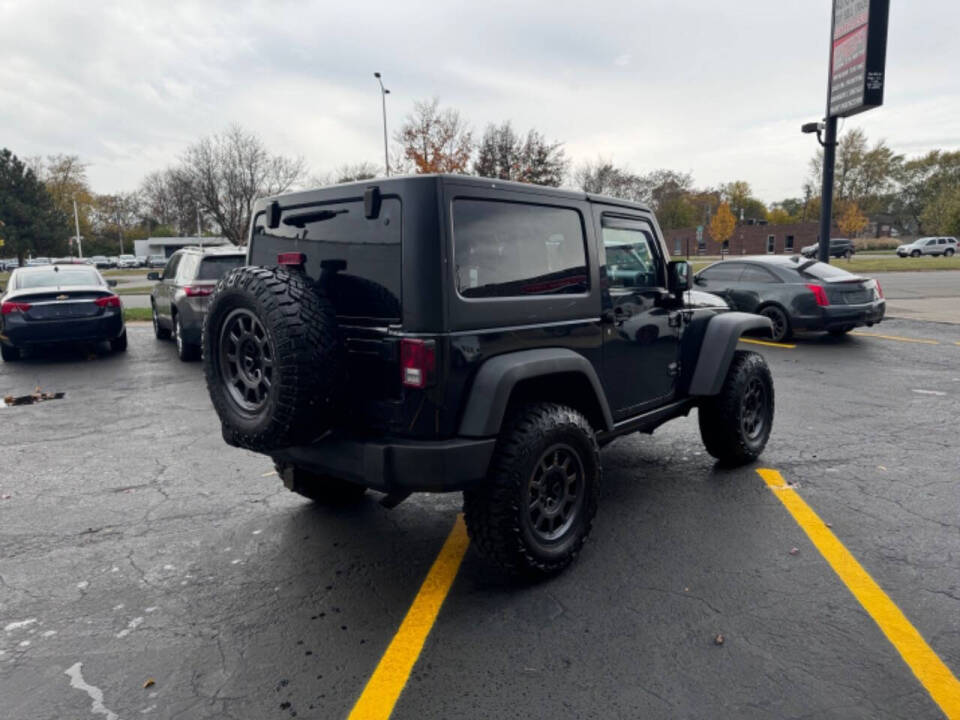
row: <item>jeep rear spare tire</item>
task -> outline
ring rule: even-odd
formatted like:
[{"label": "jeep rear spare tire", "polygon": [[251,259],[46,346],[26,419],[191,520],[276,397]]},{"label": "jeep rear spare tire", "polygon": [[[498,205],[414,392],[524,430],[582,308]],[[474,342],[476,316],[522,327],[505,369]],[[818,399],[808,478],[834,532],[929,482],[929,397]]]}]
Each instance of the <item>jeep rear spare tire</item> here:
[{"label": "jeep rear spare tire", "polygon": [[208,391],[222,424],[224,439],[230,444],[262,452],[308,443],[328,428],[332,419],[336,389],[340,380],[341,350],[338,345],[335,314],[332,305],[317,292],[310,280],[298,271],[284,268],[240,267],[227,274],[218,285],[205,320],[203,334],[204,368]]}]

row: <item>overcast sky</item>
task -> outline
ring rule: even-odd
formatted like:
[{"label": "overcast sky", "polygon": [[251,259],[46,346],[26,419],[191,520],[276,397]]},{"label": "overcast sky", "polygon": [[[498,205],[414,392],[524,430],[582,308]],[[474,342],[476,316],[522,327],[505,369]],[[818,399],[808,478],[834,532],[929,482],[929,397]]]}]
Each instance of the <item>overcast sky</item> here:
[{"label": "overcast sky", "polygon": [[[564,145],[574,162],[604,156],[642,173],[662,166],[691,173],[700,187],[745,178],[766,202],[798,195],[816,141],[799,133],[799,124],[823,116],[831,0],[655,0],[518,2],[362,0],[358,2],[225,2],[0,0],[0,144],[20,156],[74,153],[89,163],[90,182],[97,193],[133,189],[145,173],[172,164],[192,141],[236,121],[260,134],[272,151],[303,156],[314,173],[321,174],[349,161],[383,162],[380,99],[373,71],[380,70],[389,89],[388,120],[392,133],[416,100],[438,95],[442,104],[461,110],[479,134],[487,123],[510,119],[520,131],[533,126]],[[845,121],[845,128],[862,127],[871,139],[885,138],[895,150],[912,156],[933,148],[960,149],[960,3],[956,0],[892,0],[885,107]]]}]

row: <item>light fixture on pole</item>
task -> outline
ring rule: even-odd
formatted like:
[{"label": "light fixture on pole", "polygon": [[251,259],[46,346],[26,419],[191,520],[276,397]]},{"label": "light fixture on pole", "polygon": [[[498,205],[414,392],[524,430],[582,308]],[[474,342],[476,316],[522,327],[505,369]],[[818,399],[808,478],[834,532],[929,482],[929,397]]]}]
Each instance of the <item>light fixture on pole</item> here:
[{"label": "light fixture on pole", "polygon": [[390,171],[388,155],[388,145],[386,108],[385,101],[386,95],[390,93],[390,90],[385,88],[382,81],[380,72],[375,72],[374,76],[378,81],[381,91],[382,102],[383,122],[384,153],[385,163],[385,168],[386,176],[390,177]]}]

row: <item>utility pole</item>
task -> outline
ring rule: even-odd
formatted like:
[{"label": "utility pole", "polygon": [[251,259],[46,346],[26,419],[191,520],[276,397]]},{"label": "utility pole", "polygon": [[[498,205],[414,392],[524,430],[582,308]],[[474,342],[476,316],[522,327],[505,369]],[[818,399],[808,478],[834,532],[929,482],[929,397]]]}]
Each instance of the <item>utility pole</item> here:
[{"label": "utility pole", "polygon": [[385,88],[382,81],[380,72],[375,72],[374,76],[378,81],[381,90],[383,123],[384,152],[386,177],[390,177],[390,172],[388,152],[388,142],[387,127],[386,108],[385,103],[386,95],[390,93],[390,90]]},{"label": "utility pole", "polygon": [[83,257],[81,239],[79,228],[78,211],[77,203],[74,195],[73,199],[73,203],[75,219],[75,227],[76,237],[78,252],[78,256],[81,260]]},{"label": "utility pole", "polygon": [[196,210],[197,224],[197,233],[199,244],[200,249],[203,250],[203,240],[201,228],[201,224],[199,207],[197,206]]},{"label": "utility pole", "polygon": [[829,115],[829,95],[828,97],[828,115],[826,120],[825,135],[823,142],[824,154],[821,199],[821,213],[819,231],[818,261],[825,263],[830,263],[830,241],[832,233],[832,212],[834,188],[835,160],[838,121],[837,117]]}]

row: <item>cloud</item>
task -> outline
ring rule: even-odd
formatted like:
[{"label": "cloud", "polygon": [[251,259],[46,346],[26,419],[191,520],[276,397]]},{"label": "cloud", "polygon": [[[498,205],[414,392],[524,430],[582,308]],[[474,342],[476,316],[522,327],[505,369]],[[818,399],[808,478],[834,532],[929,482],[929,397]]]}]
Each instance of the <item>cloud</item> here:
[{"label": "cloud", "polygon": [[[95,5],[57,0],[0,3],[0,139],[18,155],[75,152],[89,162],[94,189],[105,192],[134,187],[146,172],[174,163],[188,143],[237,121],[259,133],[274,151],[303,156],[317,174],[347,162],[377,161],[382,152],[380,96],[372,71],[380,70],[389,89],[388,124],[396,129],[416,99],[439,96],[443,104],[459,108],[477,130],[508,118],[521,130],[534,126],[550,138],[563,141],[575,162],[604,156],[644,172],[661,166],[692,172],[701,186],[746,178],[766,201],[799,194],[815,144],[799,133],[799,124],[823,115],[830,1],[786,5],[757,0],[705,5],[697,0],[643,0],[632,4],[598,0],[586,8],[579,2],[407,2],[376,0],[355,4],[324,2],[158,2],[106,0]],[[960,82],[954,70],[954,29],[960,25],[960,5],[953,0],[931,0],[922,4],[893,4],[886,108],[848,120],[846,127],[863,127],[871,138],[883,137],[899,152],[917,154],[933,147],[960,148]]]}]

